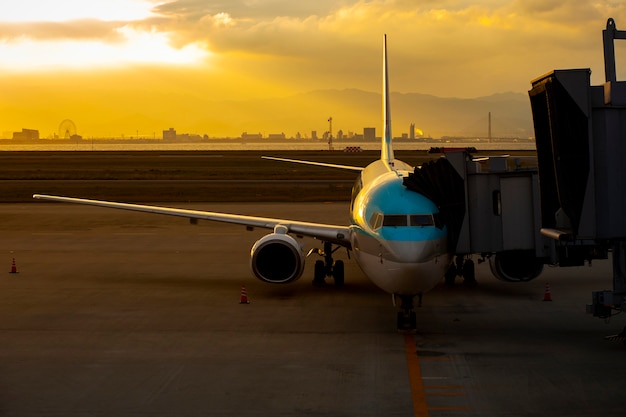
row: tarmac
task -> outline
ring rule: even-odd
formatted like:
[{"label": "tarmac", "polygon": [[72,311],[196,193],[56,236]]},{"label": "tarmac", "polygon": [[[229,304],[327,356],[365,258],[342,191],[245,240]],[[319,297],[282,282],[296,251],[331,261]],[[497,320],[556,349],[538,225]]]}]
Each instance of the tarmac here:
[{"label": "tarmac", "polygon": [[[509,284],[493,279],[486,264],[477,265],[477,287],[441,285],[426,295],[419,311],[417,334],[397,334],[391,297],[371,284],[342,249],[335,256],[346,261],[346,286],[312,287],[313,259],[309,259],[303,278],[293,284],[274,286],[257,281],[249,270],[249,248],[268,231],[207,222],[192,225],[179,218],[72,205],[39,202],[0,205],[0,416],[511,416],[625,416],[626,348],[621,342],[606,341],[603,336],[620,332],[626,322],[619,315],[607,324],[583,313],[593,291],[611,287],[610,261],[596,261],[592,267],[547,268],[539,278],[526,284]],[[342,224],[348,224],[348,203],[167,204],[173,206]],[[552,301],[544,301],[546,284],[550,286]],[[250,304],[240,304],[243,286]],[[317,242],[305,239],[308,249]],[[16,273],[10,273],[14,259]]]}]

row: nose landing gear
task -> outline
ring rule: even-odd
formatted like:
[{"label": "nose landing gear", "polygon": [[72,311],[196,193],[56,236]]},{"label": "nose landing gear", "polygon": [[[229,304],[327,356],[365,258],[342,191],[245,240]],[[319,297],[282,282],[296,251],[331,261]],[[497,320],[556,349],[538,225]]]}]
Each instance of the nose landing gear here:
[{"label": "nose landing gear", "polygon": [[[394,294],[394,301],[395,297],[399,297],[401,302],[400,306],[401,310],[397,314],[397,326],[398,332],[416,332],[416,314],[414,310],[414,295],[398,295]],[[421,306],[422,294],[418,294],[419,300],[418,306]]]}]

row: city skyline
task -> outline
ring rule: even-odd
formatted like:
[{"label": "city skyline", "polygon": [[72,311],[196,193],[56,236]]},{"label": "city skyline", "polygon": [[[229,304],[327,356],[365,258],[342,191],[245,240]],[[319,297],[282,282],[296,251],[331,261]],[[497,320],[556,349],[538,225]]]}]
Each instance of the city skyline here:
[{"label": "city skyline", "polygon": [[[106,134],[99,134],[84,127],[82,119],[71,119],[72,131],[68,134],[67,127],[60,127],[57,119],[46,125],[37,120],[16,130],[38,128],[41,138],[49,138],[70,136],[74,132],[86,137],[141,137],[154,138],[160,136],[161,130],[174,127],[180,132],[212,137],[239,137],[242,132],[267,135],[284,133],[288,137],[307,136],[315,130],[321,138],[329,129],[329,116],[334,119],[333,130],[335,138],[340,130],[345,136],[362,132],[364,127],[380,125],[380,94],[350,90],[346,91],[318,91],[295,98],[254,101],[233,104],[228,102],[194,104],[189,108],[188,121],[196,110],[196,118],[201,121],[207,113],[217,115],[222,123],[229,126],[230,133],[226,135],[200,129],[190,129],[177,121],[165,126],[157,120],[146,119],[146,125],[141,125],[141,120],[130,119],[121,124],[114,121],[107,127]],[[424,95],[391,93],[393,113],[393,135],[399,137],[411,131],[411,124],[418,135],[437,137],[447,136],[484,137],[488,136],[489,114],[493,112],[493,136],[526,138],[534,135],[528,96],[524,94],[507,94],[475,99],[445,99]],[[321,101],[332,104],[321,109],[316,109],[309,104]],[[356,117],[350,118],[350,112],[346,113],[344,109],[359,109]],[[11,138],[13,132],[3,131],[0,137]],[[290,119],[284,115],[291,110],[296,110]],[[450,107],[454,111],[446,111]]]},{"label": "city skyline", "polygon": [[[140,130],[157,122],[161,126],[178,125],[182,130],[204,132],[217,136],[240,134],[222,121],[250,101],[292,98],[322,89],[356,89],[369,92],[379,91],[381,42],[383,33],[388,33],[391,91],[399,93],[420,93],[439,97],[467,99],[508,92],[523,94],[530,88],[530,80],[555,68],[591,67],[593,84],[604,81],[601,32],[610,16],[615,19],[618,29],[626,26],[626,5],[616,1],[590,4],[586,2],[499,0],[425,2],[420,4],[403,0],[327,0],[295,3],[287,0],[244,1],[156,0],[57,0],[24,0],[0,4],[0,113],[0,132],[17,131],[38,120],[52,126],[67,117],[79,120],[83,129],[95,135],[106,135],[106,125],[132,123]],[[297,112],[318,111],[320,121],[335,113],[338,118],[358,120],[358,126],[378,125],[370,114],[380,109],[347,108],[341,116],[329,109],[333,104],[320,99],[285,113],[285,118],[298,118]],[[626,45],[616,42],[618,79],[626,79]],[[199,123],[200,109],[228,101],[221,114],[207,113]],[[314,130],[307,123],[300,130]]]}]

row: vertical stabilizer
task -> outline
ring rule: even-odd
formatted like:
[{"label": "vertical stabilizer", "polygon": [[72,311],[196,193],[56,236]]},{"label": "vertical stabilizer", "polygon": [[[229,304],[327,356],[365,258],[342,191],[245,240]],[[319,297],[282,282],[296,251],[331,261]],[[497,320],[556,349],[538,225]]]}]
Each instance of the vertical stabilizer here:
[{"label": "vertical stabilizer", "polygon": [[387,165],[389,169],[394,169],[394,157],[392,145],[391,120],[390,114],[389,95],[388,67],[387,62],[387,48],[386,35],[384,35],[383,42],[383,89],[382,93],[383,107],[383,129],[381,153],[381,160]]}]

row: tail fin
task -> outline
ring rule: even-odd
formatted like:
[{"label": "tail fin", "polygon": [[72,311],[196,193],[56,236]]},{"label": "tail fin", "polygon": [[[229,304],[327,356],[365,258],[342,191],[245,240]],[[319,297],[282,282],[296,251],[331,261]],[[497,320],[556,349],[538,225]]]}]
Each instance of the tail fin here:
[{"label": "tail fin", "polygon": [[388,64],[387,66],[387,50],[386,33],[383,40],[383,95],[383,132],[381,148],[381,160],[386,164],[389,169],[394,170],[394,155],[392,145],[391,120],[390,114],[389,95]]}]

